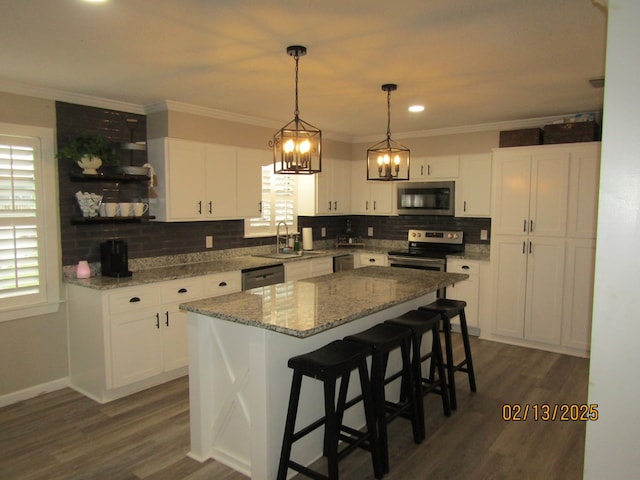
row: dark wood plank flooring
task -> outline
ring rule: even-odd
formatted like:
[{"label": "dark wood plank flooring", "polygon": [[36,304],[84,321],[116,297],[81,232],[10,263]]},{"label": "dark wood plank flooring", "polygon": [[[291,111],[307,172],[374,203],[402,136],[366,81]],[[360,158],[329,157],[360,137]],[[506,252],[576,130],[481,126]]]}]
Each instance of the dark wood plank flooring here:
[{"label": "dark wood plank flooring", "polygon": [[[427,438],[420,446],[413,443],[408,420],[398,419],[390,425],[390,473],[384,477],[389,480],[412,479],[582,479],[585,426],[583,422],[539,421],[508,422],[502,419],[502,404],[559,404],[586,403],[589,360],[474,339],[472,345],[477,374],[478,392],[471,395],[464,375],[458,377],[458,410],[448,418],[443,417],[439,397],[432,395],[424,399],[427,415]],[[201,464],[187,457],[189,441],[188,381],[186,377],[105,405],[100,405],[70,389],[50,393],[0,409],[0,478],[4,480],[135,479],[195,480],[203,479],[240,480],[246,477],[212,460]],[[367,452],[357,451],[341,463],[341,479],[373,479]]]}]

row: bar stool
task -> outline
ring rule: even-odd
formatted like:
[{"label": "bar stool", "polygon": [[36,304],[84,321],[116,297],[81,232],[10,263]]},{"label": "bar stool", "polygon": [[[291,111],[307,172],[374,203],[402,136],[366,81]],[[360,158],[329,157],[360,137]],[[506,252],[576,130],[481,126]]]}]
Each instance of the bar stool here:
[{"label": "bar stool", "polygon": [[[407,328],[381,323],[359,333],[345,337],[345,341],[353,342],[368,346],[372,351],[371,374],[371,386],[373,393],[374,406],[383,470],[384,474],[389,472],[389,462],[387,424],[402,414],[409,417],[412,423],[413,433],[415,443],[420,443],[424,439],[423,430],[420,426],[420,420],[424,417],[419,414],[418,409],[422,404],[421,399],[417,397],[411,366],[410,351],[412,331]],[[402,386],[401,391],[410,392],[396,403],[386,400],[385,386],[401,377]],[[388,355],[396,349],[400,349],[402,364],[401,369],[387,376]]]},{"label": "bar stool", "polygon": [[[451,411],[445,373],[443,356],[439,333],[440,315],[416,310],[412,310],[398,317],[385,321],[391,325],[400,326],[411,329],[412,335],[412,362],[413,376],[415,380],[415,389],[421,398],[429,393],[436,393],[441,395],[444,416],[450,416]],[[431,349],[423,354],[421,350],[422,338],[429,330],[432,334],[432,342]],[[422,401],[420,401],[419,412],[421,416],[420,423],[423,439],[426,435],[425,428],[424,409]],[[424,377],[422,373],[422,363],[427,360],[431,360],[429,377]],[[437,369],[438,376],[436,380],[434,373]]]},{"label": "bar stool", "polygon": [[[376,432],[374,410],[366,359],[372,352],[367,346],[341,340],[336,340],[314,351],[288,359],[288,367],[293,369],[293,377],[277,479],[285,480],[289,467],[310,478],[334,480],[338,479],[338,461],[358,447],[370,449],[375,478],[382,478],[383,474]],[[324,394],[325,416],[296,432],[295,425],[303,376],[307,376],[323,382]],[[325,426],[323,452],[328,464],[328,475],[324,475],[298,463],[290,459],[292,444],[323,425]],[[366,431],[362,432],[342,424],[344,411],[356,402],[345,405],[351,371],[358,369],[366,421]],[[337,406],[335,402],[336,385],[338,378],[340,382]],[[348,444],[344,449],[337,450],[340,439]]]},{"label": "bar stool", "polygon": [[[457,409],[457,403],[455,381],[455,373],[459,371],[467,373],[471,392],[476,392],[476,384],[465,312],[466,302],[458,300],[439,298],[434,302],[425,306],[419,307],[419,310],[429,312],[441,314],[445,342],[446,356],[446,362],[445,366],[448,374],[449,395],[452,409]],[[456,364],[453,357],[453,350],[451,334],[451,319],[457,316],[460,318],[460,324],[465,356],[464,360]]]}]

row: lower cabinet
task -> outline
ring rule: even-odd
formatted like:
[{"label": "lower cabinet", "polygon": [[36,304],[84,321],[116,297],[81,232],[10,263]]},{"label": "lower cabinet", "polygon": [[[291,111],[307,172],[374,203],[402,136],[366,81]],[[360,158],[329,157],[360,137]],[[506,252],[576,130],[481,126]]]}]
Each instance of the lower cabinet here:
[{"label": "lower cabinet", "polygon": [[317,276],[333,273],[333,259],[330,255],[326,257],[314,258],[306,260],[293,261],[284,263],[285,273],[285,281],[300,280]]},{"label": "lower cabinet", "polygon": [[[447,272],[452,273],[460,273],[469,275],[468,279],[446,288],[446,298],[458,300],[462,300],[466,302],[465,312],[469,333],[475,335],[479,335],[479,312],[480,278],[480,261],[476,260],[450,259],[447,262]],[[451,323],[459,328],[459,319],[457,316]]]},{"label": "lower cabinet", "polygon": [[367,266],[389,266],[387,254],[379,253],[375,253],[361,252],[359,253],[354,253],[354,268],[361,268]]},{"label": "lower cabinet", "polygon": [[237,292],[241,289],[240,271],[189,278],[109,290],[97,290],[75,285],[68,285],[69,343],[70,382],[72,387],[101,403],[106,402],[183,375],[187,373],[188,359],[187,313],[179,311],[180,304],[191,300]]}]

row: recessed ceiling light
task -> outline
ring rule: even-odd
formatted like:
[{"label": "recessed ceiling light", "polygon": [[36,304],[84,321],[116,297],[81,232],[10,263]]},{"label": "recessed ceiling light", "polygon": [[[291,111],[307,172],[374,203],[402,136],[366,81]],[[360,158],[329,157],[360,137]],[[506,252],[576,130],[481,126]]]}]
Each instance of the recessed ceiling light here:
[{"label": "recessed ceiling light", "polygon": [[411,112],[420,112],[424,111],[425,107],[422,105],[413,105],[408,108],[408,110]]},{"label": "recessed ceiling light", "polygon": [[87,3],[105,3],[109,0],[83,0]]}]

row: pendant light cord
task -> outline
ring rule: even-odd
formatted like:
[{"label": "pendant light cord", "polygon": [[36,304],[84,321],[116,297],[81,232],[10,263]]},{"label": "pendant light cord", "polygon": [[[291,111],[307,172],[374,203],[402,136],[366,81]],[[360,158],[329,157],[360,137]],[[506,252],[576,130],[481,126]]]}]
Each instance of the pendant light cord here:
[{"label": "pendant light cord", "polygon": [[299,55],[297,52],[294,54],[295,66],[295,106],[294,115],[296,120],[296,122],[299,116],[298,97],[298,77],[299,73],[298,65],[299,59]]}]

